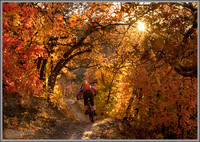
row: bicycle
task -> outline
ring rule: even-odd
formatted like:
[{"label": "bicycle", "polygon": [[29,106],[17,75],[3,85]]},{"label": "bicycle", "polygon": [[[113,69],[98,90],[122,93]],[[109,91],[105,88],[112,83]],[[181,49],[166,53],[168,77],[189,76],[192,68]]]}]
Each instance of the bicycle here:
[{"label": "bicycle", "polygon": [[[89,118],[91,122],[94,122],[94,114],[91,103],[90,102],[90,97],[87,102],[88,108],[88,110]],[[83,96],[80,96],[79,99],[83,99]]]},{"label": "bicycle", "polygon": [[90,121],[93,122],[94,122],[94,113],[92,109],[92,107],[90,101],[91,100],[88,100],[87,105],[88,105],[89,117]]}]

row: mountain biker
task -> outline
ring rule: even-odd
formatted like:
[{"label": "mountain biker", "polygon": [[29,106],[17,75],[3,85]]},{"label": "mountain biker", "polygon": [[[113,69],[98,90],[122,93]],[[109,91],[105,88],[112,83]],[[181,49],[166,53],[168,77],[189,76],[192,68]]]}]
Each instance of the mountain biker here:
[{"label": "mountain biker", "polygon": [[81,88],[79,90],[76,95],[77,100],[79,100],[79,96],[80,96],[82,92],[83,94],[84,101],[85,111],[85,115],[89,114],[88,109],[88,107],[87,102],[90,97],[90,100],[91,104],[95,117],[97,114],[95,110],[94,101],[94,96],[96,96],[97,90],[96,88],[90,85],[89,84],[87,81],[84,81],[82,84]]}]

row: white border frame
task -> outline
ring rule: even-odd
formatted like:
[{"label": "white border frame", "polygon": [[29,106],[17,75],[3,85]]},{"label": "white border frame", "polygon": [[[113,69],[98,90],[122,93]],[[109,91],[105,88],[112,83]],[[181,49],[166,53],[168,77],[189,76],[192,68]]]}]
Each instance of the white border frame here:
[{"label": "white border frame", "polygon": [[[199,26],[200,26],[199,22],[200,10],[199,5],[200,7],[200,2],[197,0],[189,0],[191,1],[183,0],[166,0],[168,1],[162,0],[157,0],[159,1],[153,0],[141,0],[143,1],[135,0],[113,0],[115,1],[110,0],[106,1],[107,0],[73,0],[57,0],[59,1],[53,0],[39,0],[41,1],[35,0],[37,1],[31,0],[21,0],[17,1],[13,0],[2,0],[0,5],[1,7],[0,16],[1,14],[1,25],[0,29],[1,33],[1,39],[0,44],[1,42],[0,59],[1,63],[0,68],[1,73],[0,78],[1,85],[0,90],[1,94],[0,101],[1,102],[0,117],[1,122],[0,123],[1,130],[0,137],[0,141],[5,142],[9,142],[14,141],[12,142],[19,141],[115,141],[156,141],[192,141],[190,142],[196,141],[200,141],[200,135],[199,137],[200,132],[199,123],[199,114],[200,116],[199,109],[200,111],[199,101],[200,97],[199,96],[200,87],[199,74],[200,73],[199,70],[200,64],[199,66],[200,59],[199,54],[200,56],[200,51],[199,47],[200,43],[200,37],[199,31],[200,33]],[[197,15],[198,21],[198,50],[197,48],[198,54],[198,71],[197,82],[198,88],[197,92],[198,114],[197,118],[198,118],[198,132],[197,140],[185,140],[187,139],[181,140],[166,140],[168,139],[160,140],[151,139],[149,140],[142,140],[144,139],[138,140],[135,139],[131,140],[109,140],[78,140],[56,139],[41,139],[43,140],[35,139],[28,140],[24,139],[16,139],[10,140],[6,139],[2,139],[3,130],[2,125],[3,118],[2,115],[3,110],[2,99],[3,101],[2,94],[3,96],[2,89],[2,72],[3,74],[2,65],[2,25],[2,4],[5,2],[197,2],[198,4],[198,17]]]}]

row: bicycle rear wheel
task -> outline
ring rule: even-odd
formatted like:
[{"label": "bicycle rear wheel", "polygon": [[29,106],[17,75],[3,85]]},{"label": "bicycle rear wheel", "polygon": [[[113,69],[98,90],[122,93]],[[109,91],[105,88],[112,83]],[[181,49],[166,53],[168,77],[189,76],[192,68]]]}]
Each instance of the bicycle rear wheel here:
[{"label": "bicycle rear wheel", "polygon": [[91,122],[94,122],[94,114],[91,107],[90,101],[88,101],[89,113],[89,118]]},{"label": "bicycle rear wheel", "polygon": [[89,117],[90,121],[93,122],[94,122],[94,116],[93,112],[90,112]]}]

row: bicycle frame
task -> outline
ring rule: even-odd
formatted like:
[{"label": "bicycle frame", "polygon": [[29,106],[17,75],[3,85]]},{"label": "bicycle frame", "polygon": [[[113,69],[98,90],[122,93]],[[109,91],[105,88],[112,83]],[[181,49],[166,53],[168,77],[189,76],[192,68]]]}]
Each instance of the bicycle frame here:
[{"label": "bicycle frame", "polygon": [[89,118],[91,122],[94,122],[94,115],[93,110],[89,99],[88,101],[87,105],[88,104]]},{"label": "bicycle frame", "polygon": [[[89,118],[91,122],[94,122],[94,114],[91,103],[90,102],[90,98],[87,102],[89,114]],[[83,99],[83,96],[80,96],[79,99]]]}]

